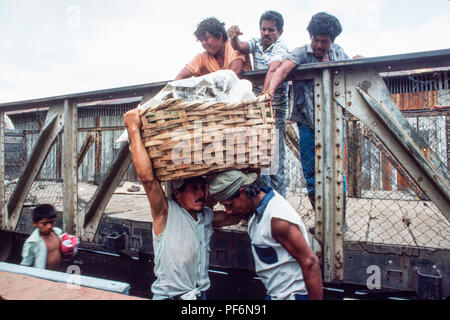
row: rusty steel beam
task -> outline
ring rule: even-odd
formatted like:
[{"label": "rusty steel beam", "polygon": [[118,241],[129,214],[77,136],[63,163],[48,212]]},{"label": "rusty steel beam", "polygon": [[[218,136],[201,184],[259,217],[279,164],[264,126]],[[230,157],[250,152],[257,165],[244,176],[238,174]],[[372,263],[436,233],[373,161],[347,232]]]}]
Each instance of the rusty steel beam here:
[{"label": "rusty steel beam", "polygon": [[322,246],[323,277],[325,282],[332,282],[336,280],[343,280],[344,256],[343,248],[344,202],[344,167],[343,142],[343,110],[333,101],[333,96],[340,90],[344,88],[344,82],[341,83],[340,76],[329,69],[324,69],[321,77],[316,77],[314,90],[315,102],[315,147],[316,151],[315,162],[316,179],[315,184],[315,197],[317,237]]},{"label": "rusty steel beam", "polygon": [[78,216],[77,212],[78,208],[78,190],[77,157],[77,130],[78,126],[77,111],[77,104],[66,99],[64,102],[64,135],[63,158],[63,222],[63,227],[64,231],[70,234],[79,234],[79,227],[77,231],[78,221],[77,223]]},{"label": "rusty steel beam", "polygon": [[423,193],[421,189],[417,185],[407,172],[403,168],[400,164],[384,145],[381,142],[375,135],[372,131],[366,132],[365,129],[364,136],[366,137],[378,148],[383,155],[394,167],[402,176],[407,184],[415,193],[418,198],[422,200],[429,200]]},{"label": "rusty steel beam", "polygon": [[101,173],[102,153],[102,133],[101,131],[97,131],[95,137],[95,156],[94,177],[94,182],[96,183],[100,183],[101,177]]},{"label": "rusty steel beam", "polygon": [[126,171],[132,162],[131,154],[128,143],[122,143],[121,147],[118,152],[118,153],[111,164],[104,178],[94,194],[91,200],[85,208],[80,217],[81,217],[83,229],[81,232],[81,238],[85,241],[93,241],[102,216],[103,212]]},{"label": "rusty steel beam", "polygon": [[334,70],[345,75],[346,88],[343,94],[334,96],[335,101],[343,108],[347,110],[365,124],[369,129],[373,131],[394,157],[411,177],[429,199],[433,201],[446,218],[450,220],[450,188],[449,171],[415,130],[404,117],[395,104],[389,91],[376,69],[366,69],[358,71],[348,72],[344,70]]},{"label": "rusty steel beam", "polygon": [[78,169],[81,165],[89,149],[92,145],[94,142],[94,138],[91,132],[86,137],[78,153],[77,160],[77,167]]},{"label": "rusty steel beam", "polygon": [[63,168],[62,170],[63,164],[63,140],[61,135],[62,134],[58,135],[56,143],[57,158],[56,165],[56,175],[55,180],[58,181],[62,181],[62,174]]},{"label": "rusty steel beam", "polygon": [[300,161],[299,144],[299,139],[292,126],[294,125],[290,122],[287,122],[286,129],[286,144],[292,152],[296,158]]},{"label": "rusty steel beam", "polygon": [[80,128],[79,127],[78,132],[84,132],[93,133],[105,131],[112,131],[125,130],[125,126],[110,126],[108,127],[90,128]]},{"label": "rusty steel beam", "polygon": [[447,149],[447,166],[450,167],[450,115],[446,115],[446,137],[447,145],[446,143]]},{"label": "rusty steel beam", "polygon": [[63,114],[62,105],[60,105],[50,109],[47,118],[48,120],[41,132],[30,156],[26,164],[23,172],[17,183],[15,188],[10,197],[6,206],[6,210],[5,214],[7,222],[6,223],[6,229],[13,231],[16,229],[25,199],[28,194],[35,179],[45,161],[46,158],[56,138],[61,131],[63,126],[62,114]]},{"label": "rusty steel beam", "polygon": [[[316,184],[314,197],[315,221],[315,232],[314,237],[321,245],[323,247],[324,237],[324,230],[323,201],[323,189],[317,187],[317,182],[323,180],[322,162],[325,156],[321,143],[324,139],[323,134],[323,130],[321,130],[319,125],[319,130],[315,129],[315,147],[316,145],[315,154],[315,178]],[[321,124],[323,99],[321,94],[323,90],[322,75],[318,73],[314,79],[314,92],[315,122]],[[319,253],[320,264],[323,265],[323,248]]]},{"label": "rusty steel beam", "polygon": [[5,113],[2,111],[0,111],[0,229],[2,229],[4,225],[6,225],[5,202],[5,150],[4,146],[5,140]]},{"label": "rusty steel beam", "polygon": [[357,91],[361,94],[366,102],[379,117],[383,126],[388,130],[398,144],[397,149],[393,145],[393,141],[388,137],[384,136],[380,133],[380,139],[384,140],[384,144],[389,146],[391,153],[396,154],[400,152],[406,152],[409,156],[405,162],[401,162],[404,166],[409,168],[405,170],[410,173],[413,178],[420,187],[424,193],[440,210],[450,222],[450,174],[445,165],[441,163],[439,159],[423,139],[410,127],[409,123],[398,118],[395,118],[392,110],[396,107],[392,100],[387,99],[383,100],[383,105],[377,101],[361,88],[357,87]]},{"label": "rusty steel beam", "polygon": [[362,132],[360,122],[353,120],[347,118],[348,126],[348,130],[346,135],[348,148],[351,146],[351,150],[348,152],[347,177],[347,188],[349,196],[357,198],[361,196],[362,190],[362,163],[361,159],[362,145]]}]

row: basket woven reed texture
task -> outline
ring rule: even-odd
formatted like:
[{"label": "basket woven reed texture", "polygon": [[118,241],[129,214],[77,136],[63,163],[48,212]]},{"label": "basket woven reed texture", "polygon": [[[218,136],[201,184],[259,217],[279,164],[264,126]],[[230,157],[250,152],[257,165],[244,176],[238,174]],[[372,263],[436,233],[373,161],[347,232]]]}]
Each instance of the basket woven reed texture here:
[{"label": "basket woven reed texture", "polygon": [[178,99],[169,99],[154,108],[145,110],[141,116],[142,125],[141,134],[145,146],[152,162],[156,177],[161,181],[168,181],[181,179],[234,169],[256,169],[270,166],[272,162],[272,154],[275,144],[276,130],[269,95],[264,95],[256,98],[233,103],[196,101],[188,102]]}]

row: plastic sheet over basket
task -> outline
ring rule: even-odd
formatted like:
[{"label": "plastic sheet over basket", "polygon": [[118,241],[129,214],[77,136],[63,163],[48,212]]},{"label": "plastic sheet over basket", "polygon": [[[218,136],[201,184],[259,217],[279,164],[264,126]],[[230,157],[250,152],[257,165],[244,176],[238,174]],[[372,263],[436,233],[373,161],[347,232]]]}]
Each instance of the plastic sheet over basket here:
[{"label": "plastic sheet over basket", "polygon": [[[172,98],[181,99],[185,101],[220,102],[226,102],[231,103],[254,98],[256,98],[252,90],[252,83],[247,80],[240,80],[232,70],[221,70],[199,77],[194,77],[170,82],[158,93],[148,101],[137,107],[143,111],[150,109],[155,109],[165,101]],[[121,136],[117,139],[117,143],[128,141],[128,135],[125,129]]]},{"label": "plastic sheet over basket", "polygon": [[275,123],[270,105],[270,97],[267,95],[256,97],[251,93],[241,91],[241,96],[250,96],[250,98],[232,101],[232,99],[210,99],[198,100],[186,98],[171,97],[144,110],[141,117],[142,124],[141,133],[144,144],[152,161],[156,176],[161,181],[170,181],[222,171],[233,169],[257,169],[271,166],[276,134]]}]

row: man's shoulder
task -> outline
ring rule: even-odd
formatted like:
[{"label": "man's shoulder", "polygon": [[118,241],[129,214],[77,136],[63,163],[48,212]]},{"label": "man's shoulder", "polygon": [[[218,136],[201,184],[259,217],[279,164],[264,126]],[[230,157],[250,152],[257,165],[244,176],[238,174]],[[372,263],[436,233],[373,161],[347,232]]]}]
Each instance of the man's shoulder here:
[{"label": "man's shoulder", "polygon": [[211,208],[207,206],[205,206],[203,210],[203,211],[208,213],[209,214],[213,214],[213,212],[212,208]]},{"label": "man's shoulder", "polygon": [[63,230],[61,228],[57,227],[53,227],[53,230],[58,237],[61,237],[63,233]]},{"label": "man's shoulder", "polygon": [[212,208],[205,206],[203,210],[203,214],[206,216],[209,221],[209,223],[212,223],[214,219],[214,210],[213,212]]},{"label": "man's shoulder", "polygon": [[29,243],[29,244],[38,242],[40,240],[40,236],[39,229],[36,228],[25,241],[25,243]]},{"label": "man's shoulder", "polygon": [[275,196],[271,200],[268,205],[267,212],[270,219],[275,218],[287,221],[294,224],[301,225],[303,224],[302,218],[292,205],[290,204],[288,200],[278,193],[275,193]]},{"label": "man's shoulder", "polygon": [[268,209],[277,215],[284,215],[282,214],[287,212],[285,211],[295,211],[295,210],[289,202],[289,201],[276,191],[274,189],[274,197],[269,201],[268,205]]},{"label": "man's shoulder", "polygon": [[270,200],[275,202],[273,203],[281,203],[285,205],[291,206],[287,199],[284,197],[279,193],[275,190],[273,190],[274,192],[274,197]]},{"label": "man's shoulder", "polygon": [[[233,52],[240,53],[239,51],[234,49],[232,45],[230,40],[229,39],[224,42],[225,50],[228,51]],[[207,54],[206,50],[204,53]]]},{"label": "man's shoulder", "polygon": [[240,51],[234,49],[231,44],[230,40],[226,40],[225,43],[225,59],[229,61],[227,62],[230,63],[237,57],[241,58],[245,61],[247,58],[248,60],[248,54],[241,53]]},{"label": "man's shoulder", "polygon": [[337,43],[333,43],[331,47],[335,53],[336,57],[336,60],[345,60],[349,59],[349,58],[342,47],[338,44]]},{"label": "man's shoulder", "polygon": [[308,44],[306,44],[301,46],[300,46],[293,49],[291,52],[294,52],[300,54],[304,54],[305,54],[305,56],[308,51],[308,46],[309,48]]},{"label": "man's shoulder", "polygon": [[298,64],[307,62],[308,46],[306,43],[306,45],[300,46],[295,48],[288,53],[288,58],[294,62]]},{"label": "man's shoulder", "polygon": [[173,199],[171,199],[167,198],[167,202],[169,210],[171,208],[176,208],[181,206]]},{"label": "man's shoulder", "polygon": [[274,42],[274,46],[280,48],[287,50],[289,50],[289,48],[287,44],[283,39],[280,38],[278,39]]},{"label": "man's shoulder", "polygon": [[344,52],[344,50],[340,45],[336,43],[332,43],[331,46],[332,49],[336,52]]},{"label": "man's shoulder", "polygon": [[340,45],[336,43],[332,43],[331,46],[334,50],[343,50],[343,49]]},{"label": "man's shoulder", "polygon": [[259,38],[253,37],[249,39],[248,38],[247,43],[249,46],[250,53],[252,53],[256,48],[259,43],[260,46],[261,42],[261,39]]},{"label": "man's shoulder", "polygon": [[197,64],[201,64],[205,62],[208,58],[208,54],[205,50],[204,52],[197,53],[191,60],[187,65],[191,65],[195,63]]}]

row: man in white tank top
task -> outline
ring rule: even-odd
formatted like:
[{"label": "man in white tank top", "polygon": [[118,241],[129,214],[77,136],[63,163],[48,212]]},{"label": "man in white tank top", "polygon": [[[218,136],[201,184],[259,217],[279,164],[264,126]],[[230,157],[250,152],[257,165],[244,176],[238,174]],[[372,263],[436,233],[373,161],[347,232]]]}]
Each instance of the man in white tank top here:
[{"label": "man in white tank top", "polygon": [[322,277],[318,259],[310,248],[305,227],[299,215],[284,198],[270,187],[265,186],[264,181],[254,173],[246,174],[236,169],[217,174],[210,184],[209,189],[210,194],[225,207],[227,214],[237,214],[248,221],[248,232],[250,237],[255,264],[255,271],[260,277],[267,291],[267,299],[283,300],[323,299]]},{"label": "man in white tank top", "polygon": [[210,238],[214,227],[236,224],[240,221],[240,217],[236,215],[228,215],[224,212],[214,212],[206,206],[206,183],[202,176],[173,183],[173,199],[167,199],[160,182],[155,177],[151,161],[142,141],[140,130],[141,124],[138,107],[124,114],[124,122],[129,135],[132,158],[138,177],[144,188],[150,203],[150,207],[153,220],[153,236],[154,258],[155,265],[154,272],[157,279],[152,285],[153,299],[157,300],[168,299],[183,299],[188,300],[205,299],[205,291],[209,288],[210,284],[208,273],[210,245]]}]

